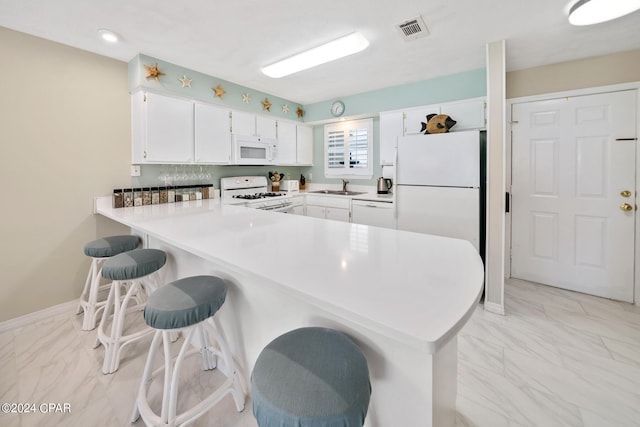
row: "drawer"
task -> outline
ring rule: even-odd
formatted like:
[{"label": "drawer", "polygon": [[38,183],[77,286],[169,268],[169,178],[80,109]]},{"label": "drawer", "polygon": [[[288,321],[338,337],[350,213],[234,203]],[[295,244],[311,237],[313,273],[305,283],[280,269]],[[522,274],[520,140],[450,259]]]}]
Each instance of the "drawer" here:
[{"label": "drawer", "polygon": [[306,195],[306,205],[314,205],[318,206],[329,207],[349,209],[351,201],[349,197],[343,196],[333,197],[329,196],[315,195]]}]

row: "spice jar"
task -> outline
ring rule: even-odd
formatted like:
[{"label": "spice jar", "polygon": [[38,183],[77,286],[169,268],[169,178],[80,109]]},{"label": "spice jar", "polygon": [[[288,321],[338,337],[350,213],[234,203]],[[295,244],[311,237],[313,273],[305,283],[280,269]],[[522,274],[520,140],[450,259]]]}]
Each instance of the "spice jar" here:
[{"label": "spice jar", "polygon": [[142,188],[134,188],[133,191],[133,198],[134,206],[142,206],[143,202],[142,195]]},{"label": "spice jar", "polygon": [[155,187],[151,188],[151,203],[152,205],[156,205],[160,203],[160,192],[159,187]]},{"label": "spice jar", "polygon": [[174,186],[168,186],[167,189],[167,202],[170,203],[174,203],[176,200],[176,191]]},{"label": "spice jar", "polygon": [[211,184],[204,184],[202,188],[202,198],[205,199],[213,198],[213,185]]},{"label": "spice jar", "polygon": [[162,186],[160,187],[159,188],[159,203],[162,204],[168,203],[168,190],[166,186]]},{"label": "spice jar", "polygon": [[151,203],[151,191],[149,187],[145,187],[143,188],[142,189],[142,205],[150,205]]},{"label": "spice jar", "polygon": [[122,189],[114,189],[113,192],[113,208],[120,208],[124,207],[124,202],[123,193]]},{"label": "spice jar", "polygon": [[133,206],[134,203],[133,198],[133,193],[131,188],[127,188],[123,190],[124,207],[129,207]]}]

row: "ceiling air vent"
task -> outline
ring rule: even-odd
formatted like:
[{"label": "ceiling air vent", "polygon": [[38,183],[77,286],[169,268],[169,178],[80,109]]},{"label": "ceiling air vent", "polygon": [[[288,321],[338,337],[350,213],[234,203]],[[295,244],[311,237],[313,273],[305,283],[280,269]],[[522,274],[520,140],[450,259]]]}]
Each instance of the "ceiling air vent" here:
[{"label": "ceiling air vent", "polygon": [[405,40],[413,40],[428,35],[429,33],[425,23],[421,16],[416,17],[416,18],[408,20],[402,23],[396,25]]}]

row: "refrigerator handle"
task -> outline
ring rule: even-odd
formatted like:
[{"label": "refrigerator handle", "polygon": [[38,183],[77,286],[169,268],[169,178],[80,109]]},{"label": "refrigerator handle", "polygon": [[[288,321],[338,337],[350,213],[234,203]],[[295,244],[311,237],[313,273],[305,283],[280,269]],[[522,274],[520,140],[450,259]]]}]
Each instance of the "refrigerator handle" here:
[{"label": "refrigerator handle", "polygon": [[505,192],[505,211],[506,213],[510,213],[510,194],[509,192]]}]

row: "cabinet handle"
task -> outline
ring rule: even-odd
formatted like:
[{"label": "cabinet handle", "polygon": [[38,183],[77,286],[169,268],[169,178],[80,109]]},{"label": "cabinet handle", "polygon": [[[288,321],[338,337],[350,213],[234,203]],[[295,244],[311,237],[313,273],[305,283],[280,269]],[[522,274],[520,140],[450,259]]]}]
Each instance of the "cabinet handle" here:
[{"label": "cabinet handle", "polygon": [[366,206],[368,207],[377,208],[377,206],[373,204],[367,204]]},{"label": "cabinet handle", "polygon": [[147,159],[145,158],[147,158],[147,154],[146,149],[143,153],[143,158]]}]

